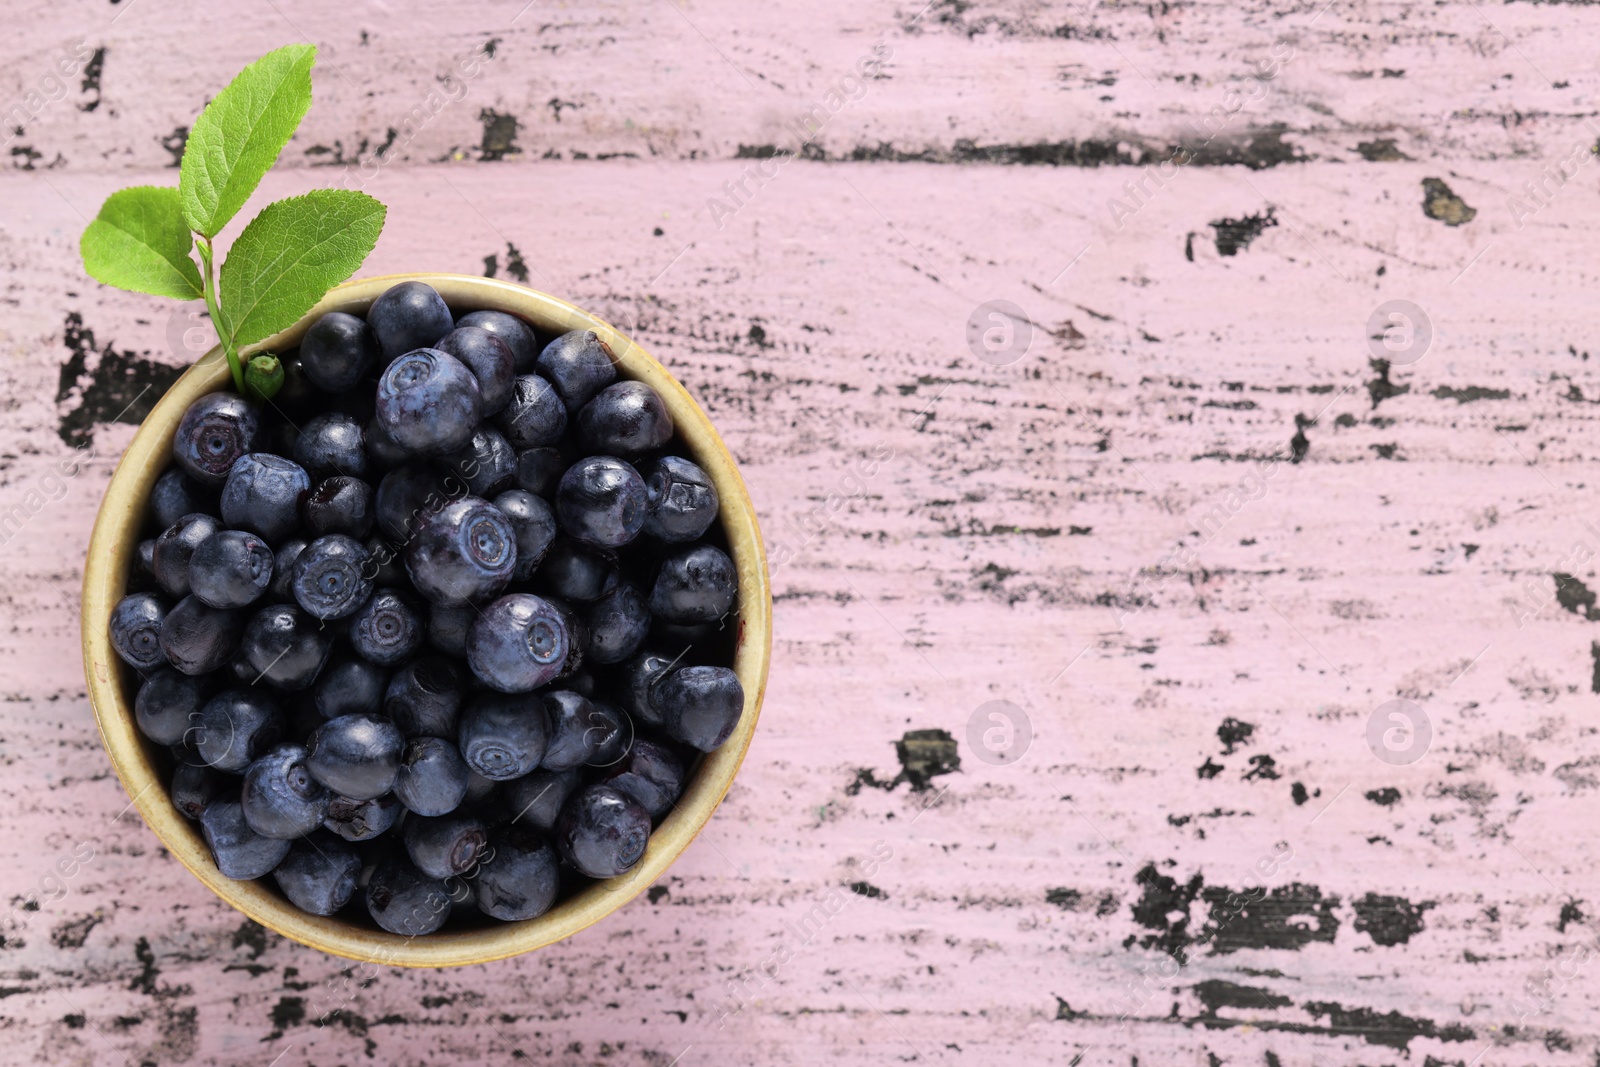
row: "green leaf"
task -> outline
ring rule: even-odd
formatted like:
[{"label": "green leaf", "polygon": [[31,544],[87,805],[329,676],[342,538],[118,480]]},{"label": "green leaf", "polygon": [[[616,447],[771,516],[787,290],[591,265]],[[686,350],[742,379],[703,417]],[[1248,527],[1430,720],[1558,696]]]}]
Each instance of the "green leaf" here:
[{"label": "green leaf", "polygon": [[315,47],[310,45],[292,45],[272,51],[248,66],[204,108],[189,135],[181,164],[179,189],[188,226],[206,237],[214,237],[239,210],[259,184],[301,122],[311,102],[310,71],[315,59]]},{"label": "green leaf", "polygon": [[386,208],[378,201],[360,192],[325,189],[274,202],[252,220],[232,245],[219,275],[221,313],[238,346],[264,339],[293,324],[331,288],[355,272],[375,244],[382,229]]},{"label": "green leaf", "polygon": [[98,281],[127,290],[187,300],[203,296],[200,274],[190,255],[193,240],[183,216],[178,189],[144,186],[124,189],[110,195],[81,238],[80,251],[87,273]]}]

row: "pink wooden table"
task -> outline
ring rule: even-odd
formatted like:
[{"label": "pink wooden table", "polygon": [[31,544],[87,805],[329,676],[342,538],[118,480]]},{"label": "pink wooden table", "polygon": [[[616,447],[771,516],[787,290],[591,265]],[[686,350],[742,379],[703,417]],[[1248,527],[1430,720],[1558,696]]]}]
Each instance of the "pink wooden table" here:
[{"label": "pink wooden table", "polygon": [[[203,4],[177,0],[17,0],[0,44],[11,172],[0,176],[0,602],[4,602],[0,887],[12,904],[0,951],[0,1063],[555,1064],[1582,1064],[1600,1059],[1594,870],[1600,777],[1599,364],[1595,349],[1600,8],[1578,4],[968,2],[754,5],[733,3]],[[516,960],[444,973],[353,967],[272,936],[217,902],[160,849],[111,774],[83,694],[74,603],[89,526],[115,458],[156,383],[193,356],[190,312],[87,282],[76,238],[106,193],[134,182],[174,183],[185,123],[238,68],[271,46],[317,42],[316,105],[262,197],[353,181],[391,205],[369,274],[424,268],[520,276],[628,327],[702,399],[742,464],[774,554],[777,640],[763,723],[741,777],[706,832],[649,895],[571,941]]]}]

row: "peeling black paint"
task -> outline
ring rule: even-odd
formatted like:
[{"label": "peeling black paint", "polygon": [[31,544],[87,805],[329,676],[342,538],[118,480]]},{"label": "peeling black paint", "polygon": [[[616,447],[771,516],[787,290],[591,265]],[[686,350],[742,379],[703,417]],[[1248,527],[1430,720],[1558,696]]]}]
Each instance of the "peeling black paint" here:
[{"label": "peeling black paint", "polygon": [[1369,893],[1351,903],[1357,915],[1353,925],[1355,931],[1367,933],[1376,944],[1387,947],[1408,943],[1410,938],[1424,929],[1424,913],[1437,906],[1435,901],[1425,901],[1414,904],[1402,897]]},{"label": "peeling black paint", "polygon": [[1365,384],[1372,402],[1372,409],[1376,409],[1382,401],[1410,392],[1410,384],[1396,385],[1390,381],[1391,365],[1389,361],[1381,358],[1370,358],[1369,365],[1376,377]]},{"label": "peeling black paint", "polygon": [[[521,252],[514,244],[507,242],[505,269],[508,275],[520,283],[527,284],[529,280],[529,271]],[[500,267],[499,254],[495,253],[484,258],[484,277],[497,278]]]},{"label": "peeling black paint", "polygon": [[1562,904],[1557,923],[1558,932],[1565,933],[1569,923],[1582,923],[1586,918],[1579,906],[1582,901],[1569,901]]},{"label": "peeling black paint", "polygon": [[1309,799],[1309,794],[1303,783],[1297,781],[1291,784],[1291,799],[1296,806],[1303,806]]},{"label": "peeling black paint", "polygon": [[1296,413],[1294,417],[1296,430],[1290,442],[1290,464],[1300,464],[1309,452],[1310,442],[1305,430],[1316,425],[1316,419]]},{"label": "peeling black paint", "polygon": [[1246,781],[1259,780],[1275,780],[1281,777],[1275,766],[1275,761],[1272,756],[1265,754],[1257,754],[1249,758],[1250,769],[1244,772],[1241,779]]},{"label": "peeling black paint", "polygon": [[1210,979],[1198,983],[1190,989],[1202,1003],[1205,1014],[1213,1015],[1221,1008],[1240,1008],[1252,1010],[1274,1010],[1291,1005],[1291,998],[1256,987],[1247,986],[1220,979]]},{"label": "peeling black paint", "polygon": [[664,899],[670,897],[670,892],[669,887],[658,885],[650,888],[647,893],[648,900],[652,904],[658,904]]},{"label": "peeling black paint", "polygon": [[1242,721],[1231,716],[1225,718],[1216,730],[1217,736],[1224,747],[1223,755],[1233,755],[1239,745],[1249,744],[1256,728],[1255,724]]},{"label": "peeling black paint", "polygon": [[1403,1015],[1397,1012],[1380,1013],[1368,1008],[1348,1009],[1333,1002],[1309,1002],[1302,1007],[1315,1018],[1327,1017],[1332,1031],[1356,1034],[1370,1044],[1406,1050],[1411,1040],[1417,1037],[1427,1037],[1449,1042],[1464,1042],[1472,1039],[1473,1033],[1469,1028],[1456,1024],[1440,1027],[1432,1021]]},{"label": "peeling black paint", "polygon": [[1557,572],[1553,574],[1557,602],[1560,607],[1567,611],[1593,621],[1597,618],[1596,608],[1597,596],[1582,581],[1572,575]]},{"label": "peeling black paint", "polygon": [[850,882],[848,888],[855,894],[872,899],[887,899],[887,894],[881,889],[865,881]]},{"label": "peeling black paint", "polygon": [[62,337],[69,354],[58,374],[57,406],[67,405],[59,417],[58,432],[62,440],[73,447],[83,447],[92,441],[94,426],[114,421],[136,425],[142,422],[159,399],[185,369],[144,358],[128,351],[118,352],[109,343],[98,351],[93,331],[84,327],[80,313],[67,313]]},{"label": "peeling black paint", "polygon": [[931,778],[959,770],[960,762],[957,743],[948,731],[941,729],[908,730],[894,745],[902,769],[893,779],[880,780],[870,768],[857,768],[853,780],[843,788],[847,796],[857,795],[864,786],[892,792],[901,782],[910,782],[913,791],[920,792],[928,789]]},{"label": "peeling black paint", "polygon": [[1213,779],[1224,769],[1224,765],[1215,763],[1209,756],[1205,761],[1197,770],[1197,777],[1203,780]]},{"label": "peeling black paint", "polygon": [[167,166],[171,168],[179,168],[181,164],[190,130],[189,126],[176,126],[172,132],[159,140],[162,147],[171,154],[172,160]]},{"label": "peeling black paint", "polygon": [[81,87],[82,92],[95,94],[93,99],[78,105],[79,110],[85,112],[96,111],[102,100],[101,82],[107,50],[105,46],[96,49],[83,68]]},{"label": "peeling black paint", "polygon": [[1394,787],[1382,787],[1382,788],[1366,791],[1364,795],[1367,800],[1384,807],[1391,807],[1401,799],[1401,793],[1399,789]]},{"label": "peeling black paint", "polygon": [[1448,226],[1457,227],[1471,221],[1477,214],[1476,209],[1468,206],[1462,198],[1456,195],[1443,180],[1435,178],[1424,178],[1422,182],[1423,188],[1423,211],[1426,217],[1443,222]]},{"label": "peeling black paint", "polygon": [[1296,950],[1315,942],[1333,943],[1340,924],[1334,912],[1340,902],[1337,896],[1324,896],[1320,888],[1295,882],[1263,891],[1259,888],[1234,891],[1221,887],[1207,887],[1201,895],[1211,910],[1199,940],[1209,942],[1216,954],[1224,954],[1246,949],[1271,949]]},{"label": "peeling black paint", "polygon": [[1500,400],[1507,399],[1511,396],[1510,389],[1493,389],[1476,386],[1469,386],[1459,389],[1441,385],[1432,391],[1431,395],[1440,399],[1453,399],[1462,404],[1483,400]]},{"label": "peeling black paint", "polygon": [[498,161],[521,153],[516,143],[518,132],[518,120],[514,115],[498,113],[492,109],[483,109],[478,116],[484,128],[480,148],[480,161]]},{"label": "peeling black paint", "polygon": [[1266,229],[1280,225],[1275,217],[1275,208],[1269,207],[1265,214],[1254,214],[1235,219],[1224,218],[1208,223],[1215,231],[1215,243],[1218,254],[1222,256],[1234,256],[1247,248]]},{"label": "peeling black paint", "polygon": [[1385,162],[1406,161],[1412,158],[1399,150],[1394,139],[1390,138],[1382,138],[1367,142],[1357,143],[1356,150],[1367,162]]}]

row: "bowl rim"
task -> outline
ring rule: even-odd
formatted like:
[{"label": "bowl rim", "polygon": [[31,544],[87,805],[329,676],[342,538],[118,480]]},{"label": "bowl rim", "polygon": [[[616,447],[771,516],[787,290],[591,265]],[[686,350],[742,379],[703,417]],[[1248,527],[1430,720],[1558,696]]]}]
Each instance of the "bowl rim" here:
[{"label": "bowl rim", "polygon": [[158,747],[139,734],[128,695],[129,667],[113,652],[108,627],[111,610],[124,594],[151,486],[168,465],[172,439],[183,412],[199,396],[230,386],[230,376],[219,344],[177,379],[144,420],[112,474],[91,535],[85,564],[81,615],[85,678],[103,744],[133,805],[172,855],[218,897],[256,922],[292,940],[333,955],[386,966],[441,967],[483,963],[522,954],[569,937],[622,907],[654,883],[700,832],[726,794],[748,750],[759,716],[770,661],[772,604],[766,557],[754,509],[737,466],[708,417],[687,390],[642,347],[605,321],[558,297],[503,280],[448,273],[405,273],[351,280],[333,288],[291,328],[243,350],[243,356],[293,347],[317,318],[329,311],[362,313],[390,286],[415,279],[434,286],[458,315],[465,310],[499,310],[518,315],[546,333],[590,328],[611,346],[620,376],[643,381],[661,394],[692,459],[708,472],[720,496],[722,525],[740,582],[734,668],[745,690],[745,707],[735,731],[721,748],[706,755],[676,806],[652,834],[644,857],[629,874],[593,884],[536,919],[406,938],[337,918],[308,915],[256,881],[232,881],[218,871],[196,825],[176,810],[150,756]]}]

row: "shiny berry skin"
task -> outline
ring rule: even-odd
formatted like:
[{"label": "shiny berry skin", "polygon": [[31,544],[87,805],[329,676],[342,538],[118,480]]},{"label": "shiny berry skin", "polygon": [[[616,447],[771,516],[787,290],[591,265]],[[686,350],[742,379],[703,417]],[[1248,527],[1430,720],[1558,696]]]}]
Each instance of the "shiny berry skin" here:
[{"label": "shiny berry skin", "polygon": [[466,643],[471,624],[478,618],[479,610],[472,604],[435,605],[430,609],[428,636],[433,647],[451,656],[464,659],[466,653]]},{"label": "shiny berry skin", "polygon": [[424,518],[441,508],[452,498],[447,494],[444,477],[432,467],[420,464],[409,464],[390,471],[379,483],[375,500],[376,516],[380,532],[391,541],[401,545],[409,543]]},{"label": "shiny berry skin", "polygon": [[618,548],[634,540],[643,529],[647,511],[647,500],[644,481],[635,469],[625,461],[611,456],[593,456],[577,462],[563,475],[555,494],[556,511],[563,530],[572,537],[600,548]]},{"label": "shiny berry skin", "polygon": [[495,418],[496,424],[515,448],[521,450],[555,445],[566,431],[569,416],[566,407],[552,384],[537,373],[517,376],[513,384],[512,394],[506,406]]},{"label": "shiny berry skin", "polygon": [[256,612],[246,624],[240,648],[245,661],[257,674],[258,679],[278,688],[293,691],[309,689],[328,657],[332,643],[332,633],[318,620],[293,605],[271,605]]},{"label": "shiny berry skin", "polygon": [[659,728],[664,725],[664,718],[653,700],[657,684],[676,666],[678,658],[653,650],[643,650],[624,663],[621,669],[617,694],[622,707],[635,721]]},{"label": "shiny berry skin", "polygon": [[599,391],[579,412],[576,421],[578,442],[588,452],[632,458],[660,448],[671,440],[675,428],[664,402],[656,391],[642,382],[626,380],[616,382]]},{"label": "shiny berry skin", "polygon": [[585,615],[588,642],[585,651],[586,659],[594,663],[615,664],[629,658],[640,648],[649,633],[651,617],[643,594],[631,583],[619,582],[611,591],[589,605]]},{"label": "shiny berry skin", "polygon": [[193,596],[212,608],[243,608],[255,602],[268,590],[273,575],[274,554],[265,541],[255,534],[239,530],[224,530],[211,535],[193,550],[188,567],[190,588]]},{"label": "shiny berry skin", "polygon": [[215,800],[206,806],[199,819],[203,836],[220,872],[226,877],[237,880],[252,880],[269,874],[287,855],[291,846],[290,841],[263,837],[251,830],[244,817],[242,806],[238,802]]},{"label": "shiny berry skin", "polygon": [[687,459],[671,455],[659,457],[641,467],[640,471],[646,482],[647,500],[647,516],[644,527],[644,534],[669,543],[685,543],[699,539],[718,517],[720,504],[716,488],[704,470]]},{"label": "shiny berry skin", "polygon": [[307,744],[307,768],[314,779],[343,798],[357,801],[374,799],[391,791],[397,775],[399,759],[404,746],[404,739],[397,727],[386,719],[367,715],[353,714],[329,720],[313,731]]},{"label": "shiny berry skin", "polygon": [[198,819],[210,802],[227,792],[228,782],[237,780],[200,763],[179,761],[171,778],[170,795],[174,807],[187,818]]},{"label": "shiny berry skin", "polygon": [[362,863],[356,851],[346,842],[325,831],[320,831],[302,840],[293,843],[287,857],[272,871],[274,879],[291,903],[309,914],[325,916],[332,915],[345,906],[356,892]]},{"label": "shiny berry skin", "polygon": [[396,443],[416,455],[437,455],[460,449],[469,442],[482,414],[482,395],[477,381],[470,370],[455,357],[435,349],[421,347],[394,360],[379,379],[376,404],[376,420]]},{"label": "shiny berry skin", "polygon": [[196,513],[215,514],[218,507],[214,492],[206,490],[177,467],[172,467],[160,476],[151,490],[149,506],[157,527],[164,529],[178,522],[183,516]]},{"label": "shiny berry skin", "polygon": [[454,328],[454,320],[444,300],[434,288],[420,281],[407,281],[393,286],[378,298],[368,310],[366,320],[377,340],[384,366],[414,349],[430,347]]},{"label": "shiny berry skin", "polygon": [[371,534],[375,521],[374,489],[366,482],[354,477],[336,475],[321,482],[305,500],[303,507],[305,526],[314,537],[337,533],[363,540]]},{"label": "shiny berry skin", "polygon": [[314,707],[323,719],[331,719],[350,714],[375,714],[381,711],[388,678],[387,669],[356,655],[331,662],[319,673],[313,688]]},{"label": "shiny berry skin", "polygon": [[615,587],[617,576],[611,559],[593,547],[566,537],[558,537],[551,546],[535,575],[537,582],[543,590],[564,600],[582,603],[596,600]]},{"label": "shiny berry skin", "polygon": [[535,369],[553,384],[569,412],[575,413],[598,392],[615,381],[617,376],[610,349],[593,331],[575,330],[557,337],[544,348],[535,362]]},{"label": "shiny berry skin", "polygon": [[293,459],[316,480],[335,476],[367,478],[371,466],[365,446],[365,432],[361,421],[351,415],[340,412],[325,412],[310,419],[303,426],[293,448]]},{"label": "shiny berry skin", "polygon": [[653,694],[654,705],[661,713],[667,732],[674,738],[705,752],[713,751],[724,743],[737,725],[744,707],[744,692],[736,674],[729,668],[718,666],[689,666],[676,669],[658,683]]},{"label": "shiny berry skin", "polygon": [[443,880],[428,877],[403,858],[395,857],[377,865],[365,887],[365,900],[368,913],[380,927],[391,933],[407,937],[423,936],[438,930],[448,918],[451,910],[451,896]]},{"label": "shiny berry skin", "polygon": [[291,592],[301,608],[314,618],[325,620],[345,618],[356,613],[373,594],[373,574],[368,551],[361,542],[342,534],[328,534],[312,541],[296,560]]},{"label": "shiny berry skin", "polygon": [[186,674],[199,675],[215,670],[228,663],[240,646],[244,622],[243,614],[235,610],[211,608],[195,597],[189,596],[178,602],[166,615],[161,624],[160,643],[167,661]]},{"label": "shiny berry skin", "polygon": [[253,531],[274,544],[288,537],[298,526],[301,502],[311,489],[310,476],[297,463],[269,453],[252,453],[237,459],[226,480],[221,497],[221,513],[228,526]]},{"label": "shiny berry skin", "polygon": [[463,874],[471,870],[482,854],[487,844],[487,831],[482,821],[472,816],[458,815],[427,817],[414,814],[406,820],[403,830],[403,840],[408,856],[418,869],[428,876],[441,879]]},{"label": "shiny berry skin", "polygon": [[606,785],[590,785],[579,790],[568,799],[558,819],[555,836],[562,857],[582,874],[599,879],[615,877],[632,869],[645,854],[651,827],[650,817],[645,809],[616,789]]},{"label": "shiny berry skin", "polygon": [[572,616],[554,603],[532,594],[510,594],[491,603],[469,627],[466,658],[474,675],[486,686],[504,693],[528,693],[579,666],[581,634],[574,632]]},{"label": "shiny berry skin", "polygon": [[582,773],[577,769],[555,771],[539,768],[522,777],[506,783],[499,805],[505,816],[512,821],[530,825],[547,833],[553,830],[562,807],[569,796],[582,782]]},{"label": "shiny berry skin", "polygon": [[447,472],[446,487],[451,488],[453,479],[458,479],[465,487],[464,493],[458,489],[453,495],[472,495],[486,498],[510,486],[514,480],[517,468],[517,457],[512,447],[497,430],[481,425],[474,433],[470,442],[463,448],[440,457],[439,466]]},{"label": "shiny berry skin", "polygon": [[204,541],[224,528],[217,518],[201,513],[194,513],[182,517],[157,537],[152,552],[151,566],[158,585],[169,597],[180,598],[190,594],[189,562],[196,548]]},{"label": "shiny berry skin", "polygon": [[379,347],[376,337],[366,321],[357,316],[341,312],[330,312],[321,316],[308,330],[301,342],[299,351],[302,374],[316,387],[326,393],[342,393],[355,387],[376,363],[379,357]]},{"label": "shiny berry skin", "polygon": [[589,732],[594,743],[594,752],[588,762],[589,766],[600,768],[612,767],[627,755],[635,739],[632,720],[619,706],[591,697],[593,708],[590,718]]},{"label": "shiny berry skin", "polygon": [[676,552],[662,562],[650,595],[649,606],[653,614],[668,623],[685,624],[712,622],[724,617],[733,606],[737,595],[737,577],[733,562],[725,552],[713,546],[702,544]]},{"label": "shiny berry skin", "polygon": [[389,682],[384,695],[384,713],[406,737],[429,736],[452,738],[456,736],[458,719],[463,699],[463,679],[455,663],[443,657],[429,655],[413,660],[395,672]]},{"label": "shiny berry skin", "polygon": [[488,858],[481,863],[473,884],[476,905],[485,914],[503,921],[519,921],[531,919],[543,914],[554,904],[560,887],[560,875],[556,853],[543,836],[518,825],[494,833],[490,839]]},{"label": "shiny berry skin", "polygon": [[456,603],[474,601],[495,595],[508,583],[514,571],[516,559],[515,532],[507,518],[486,501],[472,496],[449,502],[438,511],[424,517],[417,534],[406,549],[406,569],[418,591],[434,603]]},{"label": "shiny berry skin", "polygon": [[222,488],[236,460],[255,451],[263,440],[258,408],[235,393],[219,392],[205,395],[191,404],[180,421],[174,437],[173,456],[178,467],[202,487],[213,491]]},{"label": "shiny berry skin", "polygon": [[407,597],[396,589],[379,589],[352,615],[347,637],[356,653],[369,662],[387,667],[398,665],[414,655],[424,643],[423,621],[418,611]]},{"label": "shiny berry skin", "polygon": [[513,578],[517,581],[525,581],[532,577],[558,534],[558,526],[553,509],[542,498],[523,490],[515,489],[505,491],[494,498],[493,504],[511,523],[515,531],[517,547],[517,558]]},{"label": "shiny berry skin", "polygon": [[409,452],[393,439],[374,415],[364,423],[364,449],[372,469],[380,471],[396,467],[406,462],[411,458]]},{"label": "shiny berry skin", "polygon": [[682,793],[685,777],[684,767],[674,754],[664,746],[641,738],[635,741],[627,754],[611,768],[605,782],[636,802],[647,811],[652,819],[660,819],[670,810]]},{"label": "shiny berry skin", "polygon": [[284,723],[279,705],[269,694],[258,688],[234,688],[219,693],[202,706],[188,737],[201,761],[220,772],[241,773],[255,760],[273,748],[283,737]]},{"label": "shiny berry skin", "polygon": [[482,401],[481,417],[492,416],[504,408],[511,396],[515,376],[514,357],[508,345],[491,331],[470,325],[457,328],[442,338],[434,347],[457,358],[471,371],[478,382]]},{"label": "shiny berry skin", "polygon": [[516,478],[516,487],[542,497],[551,495],[561,476],[570,465],[558,448],[545,446],[519,450]]},{"label": "shiny berry skin", "polygon": [[388,831],[395,823],[404,810],[398,799],[390,792],[381,796],[360,801],[334,794],[330,796],[328,814],[323,827],[348,841],[355,842],[371,840]]},{"label": "shiny berry skin", "polygon": [[184,741],[213,687],[208,679],[191,677],[172,668],[163,666],[151,673],[139,688],[135,701],[135,720],[142,734],[158,744],[174,745]]},{"label": "shiny berry skin", "polygon": [[539,765],[544,769],[554,771],[570,770],[587,764],[592,760],[601,743],[610,741],[617,731],[618,722],[598,712],[596,705],[580,694],[567,690],[545,691],[540,702],[549,730],[549,739]]},{"label": "shiny berry skin", "polygon": [[439,737],[423,736],[408,741],[401,760],[394,792],[410,812],[422,816],[441,816],[457,810],[467,793],[469,769],[453,742]]},{"label": "shiny berry skin", "polygon": [[305,765],[306,750],[298,744],[284,743],[276,746],[249,765],[245,772],[241,795],[245,818],[252,830],[264,837],[286,839],[303,837],[321,826],[327,812],[329,796],[327,790],[310,776]]},{"label": "shiny berry skin", "polygon": [[504,342],[512,353],[515,374],[530,373],[538,353],[537,343],[532,329],[523,320],[509,313],[492,310],[479,310],[463,315],[456,323],[457,328],[475,327],[487,330]]},{"label": "shiny berry skin", "polygon": [[546,721],[538,701],[521,697],[485,694],[473,700],[462,714],[457,735],[458,749],[469,767],[485,778],[495,781],[508,781],[526,775],[538,765],[545,752],[547,737]]},{"label": "shiny berry skin", "polygon": [[139,671],[148,671],[168,663],[161,641],[162,626],[169,611],[166,600],[152,593],[136,593],[122,598],[113,610],[109,625],[110,637],[114,649],[125,662]]}]

